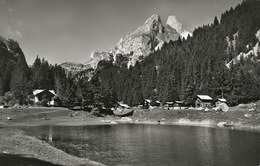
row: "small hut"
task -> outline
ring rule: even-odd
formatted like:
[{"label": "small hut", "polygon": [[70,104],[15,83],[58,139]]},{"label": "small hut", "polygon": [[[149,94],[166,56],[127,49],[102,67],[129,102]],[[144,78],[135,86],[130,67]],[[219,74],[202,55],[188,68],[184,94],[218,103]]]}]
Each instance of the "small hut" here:
[{"label": "small hut", "polygon": [[195,107],[197,107],[208,108],[212,106],[212,101],[213,101],[211,97],[207,95],[197,95],[195,103]]},{"label": "small hut", "polygon": [[184,106],[184,101],[175,101],[174,108],[175,109],[182,109],[180,108]]},{"label": "small hut", "polygon": [[218,98],[218,99],[215,103],[216,108],[217,107],[220,107],[221,104],[226,103],[226,99],[222,98]]},{"label": "small hut", "polygon": [[157,100],[156,102],[155,100],[155,106],[160,107],[161,106],[161,102]]},{"label": "small hut", "polygon": [[132,116],[134,111],[134,109],[133,109],[129,106],[127,104],[123,104],[121,101],[120,104],[119,102],[117,108],[113,110],[113,113],[118,116]]},{"label": "small hut", "polygon": [[143,106],[144,109],[149,109],[151,105],[152,100],[148,99],[144,99]]},{"label": "small hut", "polygon": [[163,105],[166,107],[173,107],[174,106],[174,102],[170,101],[167,102]]}]

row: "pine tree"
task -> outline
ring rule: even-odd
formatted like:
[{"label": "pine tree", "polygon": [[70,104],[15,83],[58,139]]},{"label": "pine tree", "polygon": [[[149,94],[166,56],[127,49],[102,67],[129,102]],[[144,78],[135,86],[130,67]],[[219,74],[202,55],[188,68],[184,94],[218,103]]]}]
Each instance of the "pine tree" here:
[{"label": "pine tree", "polygon": [[13,93],[14,101],[17,101],[14,103],[17,103],[21,105],[28,104],[29,102],[28,96],[32,93],[31,88],[31,86],[29,82],[29,78],[28,69],[25,65],[22,60],[19,59],[12,73],[12,77],[10,83],[11,92]]}]

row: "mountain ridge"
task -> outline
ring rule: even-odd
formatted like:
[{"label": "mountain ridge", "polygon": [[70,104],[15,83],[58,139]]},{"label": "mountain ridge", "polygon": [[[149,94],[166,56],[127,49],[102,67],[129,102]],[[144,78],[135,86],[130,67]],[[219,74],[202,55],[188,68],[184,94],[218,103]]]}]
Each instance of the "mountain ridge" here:
[{"label": "mountain ridge", "polygon": [[[84,64],[86,68],[91,68],[96,69],[98,64],[101,60],[110,60],[114,63],[119,55],[123,55],[128,58],[127,67],[134,66],[137,61],[139,61],[150,54],[151,52],[159,50],[163,45],[163,44],[168,42],[178,40],[176,39],[182,38],[187,39],[188,35],[192,36],[192,34],[184,29],[181,23],[177,20],[175,16],[169,16],[167,20],[165,27],[161,20],[160,15],[154,14],[146,20],[143,24],[136,29],[127,33],[122,37],[120,39],[116,45],[106,51],[102,51],[102,52],[95,50],[91,53],[91,60]],[[70,70],[67,67],[66,70]]]},{"label": "mountain ridge", "polygon": [[[128,67],[130,66],[134,66],[136,62],[140,60],[140,57],[144,57],[148,56],[151,52],[155,51],[161,48],[164,43],[168,43],[170,40],[174,41],[181,37],[183,33],[192,34],[184,30],[181,23],[177,21],[176,16],[169,16],[167,21],[164,27],[159,14],[154,14],[145,21],[143,25],[139,26],[136,30],[129,32],[119,40],[115,47],[103,53],[107,54],[112,55],[115,61],[117,55],[129,55]],[[103,56],[101,59],[109,59],[109,56],[100,55]],[[96,61],[92,59],[88,64],[92,66],[96,67],[96,65],[91,65],[92,61]],[[178,30],[174,29],[178,27]]]}]

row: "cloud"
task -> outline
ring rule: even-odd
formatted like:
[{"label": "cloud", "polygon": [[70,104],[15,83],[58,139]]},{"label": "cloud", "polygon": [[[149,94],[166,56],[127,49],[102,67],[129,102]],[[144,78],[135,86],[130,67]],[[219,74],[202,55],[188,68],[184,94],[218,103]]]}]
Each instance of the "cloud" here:
[{"label": "cloud", "polygon": [[9,35],[13,38],[19,37],[20,38],[23,36],[21,32],[12,28],[12,26],[9,26],[6,32],[7,32],[8,36]]}]

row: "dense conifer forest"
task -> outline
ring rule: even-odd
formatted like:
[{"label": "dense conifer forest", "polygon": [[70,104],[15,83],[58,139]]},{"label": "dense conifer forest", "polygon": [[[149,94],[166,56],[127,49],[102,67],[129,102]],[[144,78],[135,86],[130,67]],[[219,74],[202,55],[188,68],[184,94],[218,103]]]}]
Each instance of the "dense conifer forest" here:
[{"label": "dense conifer forest", "polygon": [[257,30],[260,30],[260,1],[257,0],[253,1],[245,1],[234,9],[232,8],[221,15],[220,22],[216,16],[211,25],[205,25],[194,30],[193,35],[186,40],[180,40],[163,45],[161,50],[155,52],[133,67],[128,69],[119,62],[114,64],[110,62],[100,62],[99,66],[104,70],[98,70],[93,79],[99,80],[100,88],[104,91],[108,91],[112,98],[116,98],[119,101],[123,101],[131,105],[138,105],[145,99],[157,100],[162,102],[180,100],[184,100],[187,105],[193,105],[196,95],[201,94],[205,94],[209,95],[215,99],[224,96],[231,105],[259,100],[260,98],[260,53],[256,56],[252,55],[244,59],[243,58],[237,63],[228,68],[226,64],[242,52],[246,53],[254,47],[258,41],[256,37]]},{"label": "dense conifer forest", "polygon": [[[84,70],[76,74],[68,73],[58,65],[52,65],[46,60],[37,57],[32,66],[28,67],[23,54],[17,42],[11,41],[9,45],[13,51],[12,55],[6,51],[5,44],[1,41],[0,84],[1,104],[13,105],[16,104],[25,105],[32,104],[32,89],[54,89],[63,106],[84,106],[104,104],[105,107],[111,107],[116,103],[121,101],[132,106],[136,106],[143,103],[144,99],[163,102],[179,100],[183,100],[187,106],[194,105],[194,100],[197,94],[206,94],[216,99],[222,96],[227,99],[229,105],[235,105],[239,103],[243,103],[255,101],[260,99],[260,53],[258,50],[257,55],[251,55],[227,66],[228,63],[242,52],[247,53],[255,47],[259,41],[255,35],[260,29],[260,0],[248,0],[222,14],[221,18],[213,18],[213,23],[209,25],[204,25],[194,30],[193,36],[164,44],[161,49],[153,52],[141,61],[128,68],[125,62],[128,60],[125,55],[119,55],[112,61],[100,61],[96,70]],[[89,73],[92,73],[93,77],[89,77]]]}]

